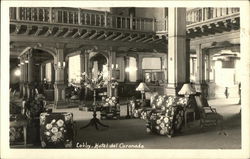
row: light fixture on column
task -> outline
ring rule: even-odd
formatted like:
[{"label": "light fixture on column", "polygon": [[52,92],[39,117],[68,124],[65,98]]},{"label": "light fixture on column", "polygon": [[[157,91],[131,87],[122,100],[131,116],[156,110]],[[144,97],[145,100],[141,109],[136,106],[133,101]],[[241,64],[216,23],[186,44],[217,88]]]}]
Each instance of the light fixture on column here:
[{"label": "light fixture on column", "polygon": [[29,63],[29,61],[27,59],[23,62],[28,63]]},{"label": "light fixture on column", "polygon": [[60,61],[56,64],[54,65],[59,69],[64,69],[66,65],[66,63],[64,62],[60,62]]},{"label": "light fixture on column", "polygon": [[125,70],[125,72],[130,72],[130,71],[129,67],[126,67]]},{"label": "light fixture on column", "polygon": [[20,76],[21,74],[21,73],[20,69],[16,69],[14,73],[15,76]]},{"label": "light fixture on column", "polygon": [[118,69],[118,64],[114,64],[116,65],[112,64],[111,67],[113,69]]}]

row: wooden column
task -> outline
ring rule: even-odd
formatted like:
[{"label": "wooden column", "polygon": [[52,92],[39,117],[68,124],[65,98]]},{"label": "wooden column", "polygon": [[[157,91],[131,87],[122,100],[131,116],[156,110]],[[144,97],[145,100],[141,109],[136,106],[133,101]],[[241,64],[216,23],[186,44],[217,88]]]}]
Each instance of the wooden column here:
[{"label": "wooden column", "polygon": [[81,74],[85,72],[85,58],[84,51],[81,51],[80,56],[80,72]]},{"label": "wooden column", "polygon": [[185,82],[188,83],[190,82],[190,42],[191,40],[190,39],[186,39],[186,63],[187,61],[186,68],[186,78]]},{"label": "wooden column", "polygon": [[[89,54],[87,50],[85,50],[84,57],[84,71],[88,76],[89,74],[89,66],[88,68],[89,62]],[[88,88],[85,87],[85,102],[86,100],[86,99],[88,95]]]},{"label": "wooden column", "polygon": [[20,91],[20,96],[18,97],[22,98],[24,94],[23,95],[24,91],[24,62],[23,58],[20,57],[20,73],[21,71],[20,80],[20,87],[19,85]]},{"label": "wooden column", "polygon": [[169,95],[177,95],[178,92],[186,81],[187,77],[186,72],[186,67],[188,63],[187,60],[188,60],[186,54],[186,8],[169,8],[168,11],[168,26],[169,24],[168,31],[168,83],[166,89],[166,93]]},{"label": "wooden column", "polygon": [[168,68],[167,70],[168,66],[168,60],[167,62],[168,58],[167,60],[167,54],[163,57],[162,58],[162,63],[163,67],[162,70],[163,68],[164,78],[164,83],[167,84],[168,74]]},{"label": "wooden column", "polygon": [[202,52],[201,44],[200,44],[196,46],[196,50],[197,62],[197,69],[196,82],[199,83],[203,83],[204,81],[205,74],[204,73],[204,66],[205,68],[204,62],[205,58],[204,60],[204,54]]},{"label": "wooden column", "polygon": [[206,91],[205,74],[205,53],[203,53],[207,50],[201,48],[203,47],[199,43],[196,47],[197,64],[197,75],[196,73],[195,83],[196,91],[202,93],[202,95],[207,96]]},{"label": "wooden column", "polygon": [[137,67],[137,81],[142,81],[144,79],[142,69],[142,56],[140,55],[138,55],[136,59]]},{"label": "wooden column", "polygon": [[40,72],[41,76],[40,81],[43,82],[45,77],[45,66],[46,65],[42,64],[40,66]]},{"label": "wooden column", "polygon": [[85,52],[84,57],[84,69],[87,75],[89,75],[89,67],[88,69],[89,61],[89,54],[86,50]]},{"label": "wooden column", "polygon": [[[116,62],[116,52],[114,50],[110,49],[109,53],[108,68],[110,76],[109,75],[109,80],[110,80],[115,77],[115,69],[112,68],[112,64],[115,68]],[[109,83],[107,87],[107,92],[108,96],[112,96],[115,95],[111,92],[113,92],[111,87]]]},{"label": "wooden column", "polygon": [[51,84],[54,84],[55,80],[55,67],[52,66],[54,66],[54,62],[51,62]]},{"label": "wooden column", "polygon": [[24,60],[24,98],[26,99],[29,97],[28,92],[29,94],[28,90],[28,86],[29,88],[28,83],[28,59],[27,54],[26,52],[23,56]]},{"label": "wooden column", "polygon": [[28,98],[33,98],[34,96],[34,60],[32,56],[33,56],[33,52],[32,51],[34,50],[30,49],[28,55],[28,73],[27,71],[28,75]]},{"label": "wooden column", "polygon": [[32,57],[32,52],[30,49],[30,53],[28,55],[28,81],[30,84],[34,82],[34,59]]},{"label": "wooden column", "polygon": [[54,60],[55,74],[55,78],[54,89],[55,87],[54,94],[56,108],[58,108],[62,107],[65,102],[65,86],[66,88],[65,79],[65,67],[64,63],[66,64],[64,60],[64,56],[65,52],[64,44],[57,44],[56,52],[56,56]]}]

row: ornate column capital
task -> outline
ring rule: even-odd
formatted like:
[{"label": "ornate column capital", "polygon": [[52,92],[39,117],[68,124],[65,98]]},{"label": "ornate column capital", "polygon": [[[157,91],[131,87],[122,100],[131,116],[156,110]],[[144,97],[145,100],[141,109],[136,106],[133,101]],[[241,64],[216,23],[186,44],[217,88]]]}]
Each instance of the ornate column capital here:
[{"label": "ornate column capital", "polygon": [[56,43],[55,46],[56,44],[56,49],[65,49],[66,47],[66,43]]}]

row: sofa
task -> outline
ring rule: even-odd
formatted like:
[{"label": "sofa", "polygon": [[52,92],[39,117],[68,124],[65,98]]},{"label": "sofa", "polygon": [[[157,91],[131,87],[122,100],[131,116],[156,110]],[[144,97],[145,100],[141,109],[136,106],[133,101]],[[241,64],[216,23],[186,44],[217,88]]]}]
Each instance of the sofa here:
[{"label": "sofa", "polygon": [[150,108],[146,107],[135,107],[133,111],[135,116],[146,120],[146,131],[149,133],[153,133],[166,136],[171,137],[175,134],[181,130],[183,121],[184,119],[184,112],[186,107],[188,103],[188,98],[182,97],[171,96],[163,95],[155,95],[151,97],[150,104]]}]

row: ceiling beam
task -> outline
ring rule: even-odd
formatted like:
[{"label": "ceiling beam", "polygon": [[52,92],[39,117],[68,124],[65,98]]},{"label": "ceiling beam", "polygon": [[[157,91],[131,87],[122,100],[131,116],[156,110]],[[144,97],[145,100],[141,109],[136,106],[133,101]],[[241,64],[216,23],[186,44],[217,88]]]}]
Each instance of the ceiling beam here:
[{"label": "ceiling beam", "polygon": [[115,41],[116,41],[124,36],[123,32],[122,34],[121,32],[120,35],[119,35],[112,40]]},{"label": "ceiling beam", "polygon": [[60,26],[59,28],[55,34],[54,33],[54,37],[58,37],[61,32],[62,34],[63,30]]},{"label": "ceiling beam", "polygon": [[77,30],[72,36],[72,38],[76,38],[76,37],[81,35],[81,31],[82,33],[83,29],[77,29]]},{"label": "ceiling beam", "polygon": [[36,37],[36,38],[29,36],[25,36],[21,35],[17,36],[12,36],[11,34],[10,39],[10,41],[13,42],[17,43],[20,45],[26,46],[30,46],[37,45],[37,43],[41,43],[44,45],[54,47],[56,41],[58,43],[63,43],[67,44],[67,48],[79,47],[81,45],[92,45],[99,46],[97,45],[104,46],[104,45],[111,46],[119,46],[141,48],[146,48],[163,47],[160,45],[150,45],[142,43],[129,42],[113,41],[94,40],[82,39],[77,39],[73,40],[68,38],[48,38],[40,36]]},{"label": "ceiling beam", "polygon": [[83,39],[87,37],[91,32],[92,31],[88,30],[84,33],[82,33],[84,34],[80,36],[80,39]]},{"label": "ceiling beam", "polygon": [[42,26],[38,26],[38,27],[34,35],[34,36],[38,36],[41,32],[43,29],[43,27]]},{"label": "ceiling beam", "polygon": [[137,35],[129,40],[129,42],[135,41],[136,40],[140,38],[140,35],[138,33]]},{"label": "ceiling beam", "polygon": [[[52,34],[53,28],[52,27],[48,27],[48,29],[44,35],[46,37],[47,37]],[[38,34],[34,35],[37,36],[38,36],[39,32]],[[41,31],[40,29],[39,33],[40,31]],[[39,30],[39,27],[38,28]]]},{"label": "ceiling beam", "polygon": [[111,33],[113,34],[108,35],[105,39],[105,40],[109,40],[116,36],[118,34],[115,32]]},{"label": "ceiling beam", "polygon": [[90,40],[94,39],[99,33],[100,32],[96,30],[95,33],[90,36],[89,39]]},{"label": "ceiling beam", "polygon": [[73,28],[69,28],[65,34],[62,36],[65,38],[70,34],[73,32]]},{"label": "ceiling beam", "polygon": [[99,36],[98,35],[97,40],[99,40],[105,37],[106,37],[106,32],[104,32]]}]

